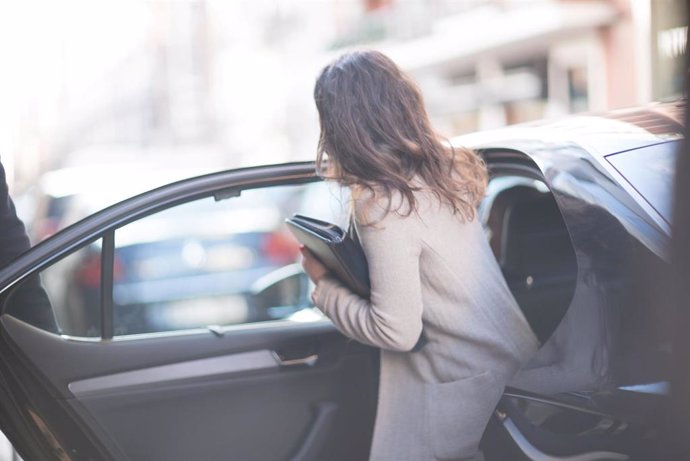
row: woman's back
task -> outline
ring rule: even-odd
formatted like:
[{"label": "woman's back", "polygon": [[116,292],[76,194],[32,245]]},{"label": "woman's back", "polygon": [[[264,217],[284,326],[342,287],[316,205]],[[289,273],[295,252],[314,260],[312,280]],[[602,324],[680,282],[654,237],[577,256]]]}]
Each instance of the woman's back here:
[{"label": "woman's back", "polygon": [[[428,338],[441,338],[445,340],[429,342],[422,352],[429,364],[428,372],[422,372],[425,381],[447,382],[484,370],[487,363],[501,355],[516,353],[520,356],[533,353],[535,339],[522,312],[511,293],[490,247],[484,230],[477,218],[467,220],[439,201],[430,191],[415,192],[420,204],[417,212],[403,218],[409,225],[399,227],[403,231],[416,232],[421,243],[419,274],[422,289],[423,319],[425,334]],[[376,258],[376,249],[371,247],[372,258]]]},{"label": "woman's back", "polygon": [[[498,355],[513,354],[520,356],[533,353],[536,341],[525,318],[510,291],[488,243],[484,230],[476,217],[468,220],[438,199],[434,193],[422,187],[415,195],[417,210],[408,214],[409,209],[399,194],[393,194],[389,208],[387,199],[376,199],[369,193],[355,201],[356,216],[369,225],[357,225],[368,260],[374,271],[386,271],[391,279],[399,279],[404,273],[405,266],[418,267],[418,284],[421,292],[421,313],[427,344],[418,355],[409,355],[414,362],[420,355],[428,365],[419,368],[423,381],[446,382],[481,371]],[[396,296],[409,302],[415,299],[415,283],[395,283]],[[386,257],[391,248],[398,248],[395,265]],[[418,246],[418,253],[409,250]],[[511,374],[516,370],[505,370]]]}]

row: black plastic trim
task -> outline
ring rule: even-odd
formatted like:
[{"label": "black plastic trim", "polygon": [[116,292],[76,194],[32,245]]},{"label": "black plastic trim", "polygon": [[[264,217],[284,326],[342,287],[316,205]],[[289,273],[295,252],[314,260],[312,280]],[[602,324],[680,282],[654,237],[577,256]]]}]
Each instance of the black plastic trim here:
[{"label": "black plastic trim", "polygon": [[114,334],[113,317],[113,282],[114,260],[114,231],[110,230],[103,235],[101,254],[101,290],[100,294],[101,308],[101,339],[112,339]]}]

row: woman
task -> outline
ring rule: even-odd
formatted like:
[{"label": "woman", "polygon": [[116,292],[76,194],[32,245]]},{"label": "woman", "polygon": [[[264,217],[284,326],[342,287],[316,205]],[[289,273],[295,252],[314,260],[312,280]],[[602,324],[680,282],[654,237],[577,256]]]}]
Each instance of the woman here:
[{"label": "woman", "polygon": [[[348,53],[324,68],[317,80],[314,94],[321,124],[317,165],[327,179],[334,179],[352,190],[354,223],[370,266],[371,299],[358,297],[331,275],[306,249],[302,249],[304,269],[316,285],[312,300],[344,334],[359,341],[382,349],[378,406],[370,460],[439,460],[481,459],[478,442],[507,381],[536,350],[538,342],[512,296],[491,251],[474,209],[483,196],[487,180],[486,168],[480,158],[469,150],[447,147],[432,130],[418,88],[388,57],[372,50]],[[425,344],[420,349],[415,347],[424,331]]]}]

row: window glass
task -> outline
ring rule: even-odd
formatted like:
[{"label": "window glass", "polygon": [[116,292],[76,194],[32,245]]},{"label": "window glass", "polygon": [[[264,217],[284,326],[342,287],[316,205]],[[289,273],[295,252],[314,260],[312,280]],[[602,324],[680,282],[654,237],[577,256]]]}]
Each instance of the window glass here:
[{"label": "window glass", "polygon": [[124,335],[195,328],[217,325],[231,325],[281,319],[308,320],[319,314],[311,306],[309,281],[301,269],[297,242],[284,224],[284,219],[297,212],[345,225],[347,196],[336,186],[324,182],[306,185],[263,188],[243,191],[240,196],[220,201],[207,198],[179,205],[144,218],[115,231],[114,288],[113,294],[115,335]]},{"label": "window glass", "polygon": [[538,338],[543,342],[551,336],[570,306],[576,285],[577,269],[575,254],[569,234],[557,203],[544,182],[527,177],[512,175],[498,175],[491,178],[487,187],[486,195],[479,208],[479,218],[485,229],[489,243],[510,290]]},{"label": "window glass", "polygon": [[100,279],[101,275],[100,254],[100,240],[67,256],[50,266],[39,274],[24,281],[13,291],[7,301],[6,312],[37,327],[62,334],[81,337],[100,337]]},{"label": "window glass", "polygon": [[674,141],[607,156],[606,158],[667,222],[671,223],[673,182],[677,154],[681,141]]}]

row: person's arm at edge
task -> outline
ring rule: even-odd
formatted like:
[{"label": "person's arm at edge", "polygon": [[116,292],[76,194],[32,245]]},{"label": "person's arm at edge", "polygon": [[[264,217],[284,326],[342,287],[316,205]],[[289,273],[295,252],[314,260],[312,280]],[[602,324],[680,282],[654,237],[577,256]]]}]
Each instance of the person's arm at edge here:
[{"label": "person's arm at edge", "polygon": [[[43,288],[38,277],[32,277],[20,285],[13,293],[12,298],[13,302],[7,311],[18,318],[47,331],[57,332],[58,330],[53,311],[47,294]],[[23,223],[16,214],[16,210],[9,193],[4,167],[0,161],[0,267],[9,263],[31,247],[30,242]]]},{"label": "person's arm at edge", "polygon": [[17,216],[15,208],[9,193],[4,167],[0,161],[0,267],[5,265],[30,248],[30,242],[22,222]]}]

